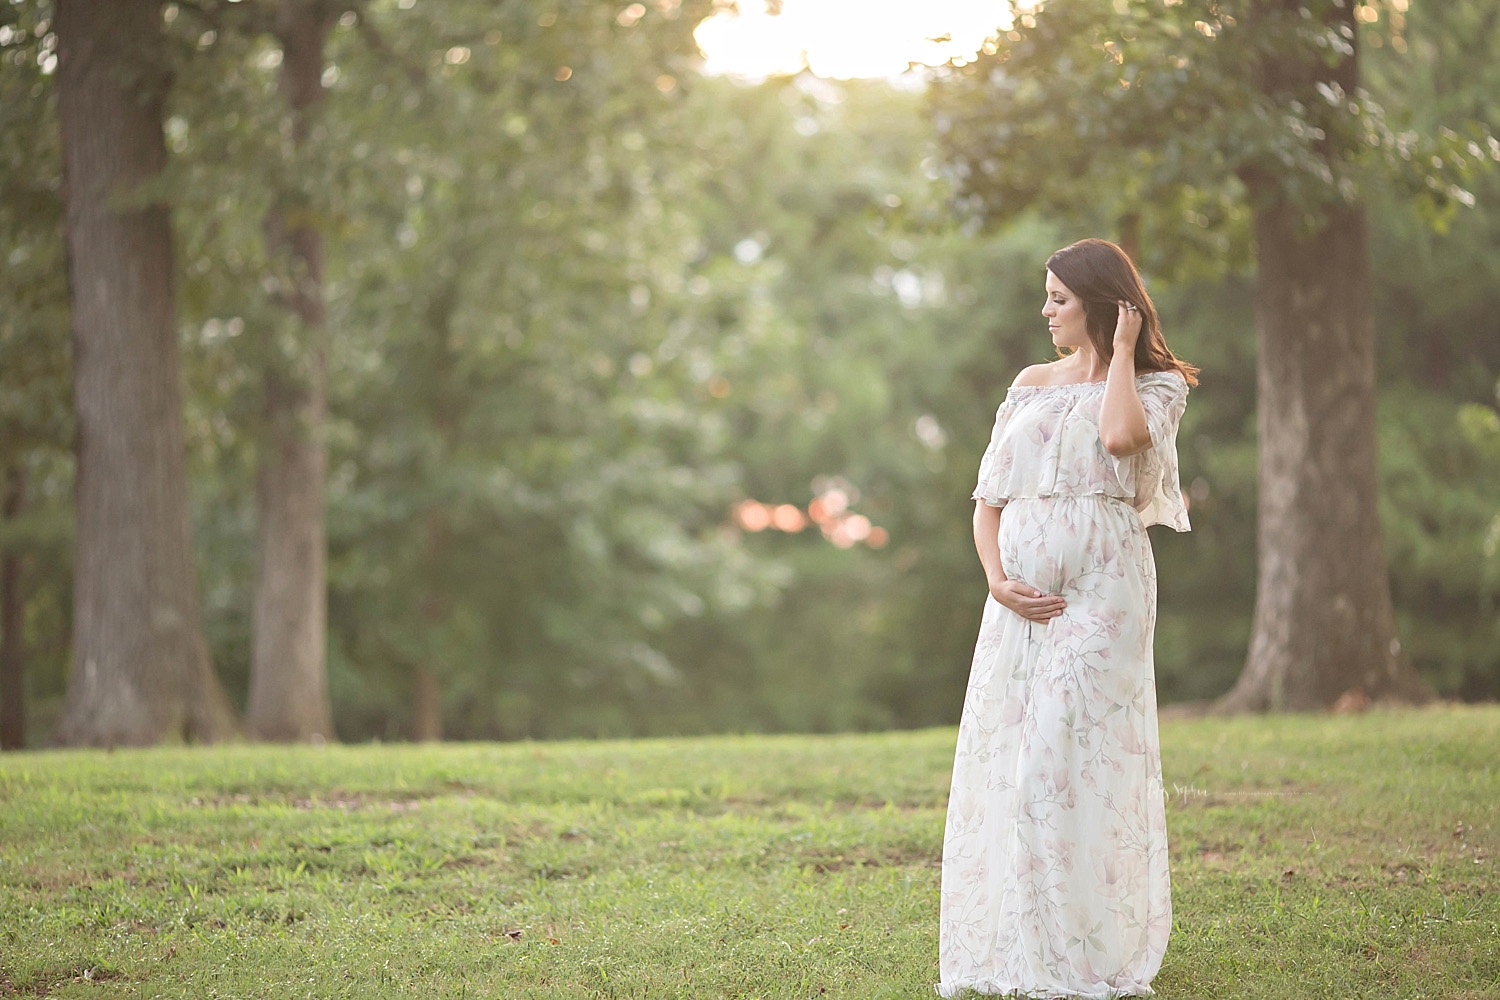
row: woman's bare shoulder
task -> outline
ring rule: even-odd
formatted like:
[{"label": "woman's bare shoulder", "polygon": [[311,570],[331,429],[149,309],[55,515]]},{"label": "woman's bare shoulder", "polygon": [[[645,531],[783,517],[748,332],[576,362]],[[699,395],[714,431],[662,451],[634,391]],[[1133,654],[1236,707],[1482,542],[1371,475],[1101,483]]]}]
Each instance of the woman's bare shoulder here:
[{"label": "woman's bare shoulder", "polygon": [[1049,362],[1031,365],[1021,370],[1012,384],[1015,387],[1052,385],[1060,382],[1059,373],[1056,367],[1057,362]]}]

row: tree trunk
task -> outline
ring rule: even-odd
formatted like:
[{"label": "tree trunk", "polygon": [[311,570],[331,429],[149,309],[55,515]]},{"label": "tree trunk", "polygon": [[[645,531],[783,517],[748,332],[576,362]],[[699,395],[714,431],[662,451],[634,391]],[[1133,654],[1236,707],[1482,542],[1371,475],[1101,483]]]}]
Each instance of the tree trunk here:
[{"label": "tree trunk", "polygon": [[[265,375],[263,436],[257,485],[259,545],[254,611],[248,722],[253,736],[270,740],[332,739],[334,734],[326,677],[326,538],[324,506],[327,458],[322,236],[302,207],[282,197],[266,218],[266,234],[273,253],[285,261],[289,285],[277,294],[296,320],[300,350],[295,360],[273,354]],[[322,97],[323,52],[328,25],[322,3],[287,0],[276,13],[276,34],[283,52],[278,88],[290,111],[294,144],[303,147]]]},{"label": "tree trunk", "polygon": [[55,738],[63,744],[151,744],[170,737],[213,740],[234,734],[233,712],[212,670],[202,628],[188,517],[170,224],[166,205],[120,206],[111,201],[158,174],[167,161],[162,125],[167,65],[157,0],[57,0],[55,15],[58,55],[57,93],[65,175],[65,216],[71,296],[77,457],[73,653],[67,696]]},{"label": "tree trunk", "polygon": [[[1257,596],[1248,661],[1235,687],[1215,706],[1220,710],[1319,710],[1354,690],[1369,698],[1426,701],[1432,693],[1402,654],[1396,632],[1378,513],[1375,346],[1367,225],[1362,205],[1330,205],[1316,232],[1308,232],[1278,175],[1248,170],[1244,176],[1251,195],[1258,262],[1257,282],[1259,483]],[[1359,85],[1357,30],[1352,4],[1334,4],[1321,9],[1326,24],[1356,45],[1347,57],[1331,65],[1318,52],[1274,51],[1261,64],[1257,85],[1271,96],[1306,91],[1323,80],[1352,94]],[[1258,14],[1305,17],[1299,0],[1261,0]],[[1320,151],[1334,168],[1339,151],[1331,132]]]},{"label": "tree trunk", "polygon": [[1283,199],[1256,209],[1255,226],[1259,263],[1256,315],[1259,344],[1258,377],[1259,485],[1257,597],[1249,659],[1237,685],[1218,703],[1221,711],[1324,709],[1356,687],[1371,699],[1427,700],[1432,694],[1402,654],[1396,633],[1379,521],[1376,464],[1374,335],[1365,215],[1359,206],[1332,209],[1327,226],[1311,237],[1299,233],[1300,214]]},{"label": "tree trunk", "polygon": [[[24,640],[23,625],[24,601],[21,586],[22,555],[7,548],[0,555],[0,750],[15,750],[25,746]],[[24,503],[25,482],[24,467],[17,462],[5,468],[3,502],[0,502],[0,517],[9,522],[20,516]]]},{"label": "tree trunk", "polygon": [[[427,648],[427,661],[413,670],[413,740],[434,742],[443,738],[441,681],[444,664],[440,658],[442,646],[436,637],[452,615],[452,602],[448,587],[450,576],[447,566],[453,535],[448,522],[446,505],[438,501],[428,509],[423,520],[423,556],[418,565],[425,591],[417,609]],[[423,359],[427,366],[420,374],[414,373],[414,383],[423,387],[422,400],[430,409],[440,445],[438,462],[445,465],[457,451],[463,394],[449,391],[454,373],[452,314],[459,295],[454,281],[448,281],[431,298],[424,316],[434,341]]]}]

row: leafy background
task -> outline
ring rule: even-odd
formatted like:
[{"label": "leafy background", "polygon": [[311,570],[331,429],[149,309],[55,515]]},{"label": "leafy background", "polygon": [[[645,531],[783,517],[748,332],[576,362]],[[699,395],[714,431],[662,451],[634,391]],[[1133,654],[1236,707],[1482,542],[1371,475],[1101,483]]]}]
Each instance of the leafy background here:
[{"label": "leafy background", "polygon": [[[322,118],[307,144],[291,144],[274,90],[280,52],[237,4],[166,5],[176,74],[167,132],[173,163],[159,190],[174,206],[195,541],[214,665],[240,700],[248,681],[259,375],[269,360],[302,350],[266,291],[275,282],[260,223],[273,200],[291,198],[329,234],[329,676],[338,735],[351,740],[408,736],[414,671],[439,676],[447,736],[500,738],[914,727],[956,718],[984,591],[969,537],[969,491],[996,404],[1016,369],[1050,354],[1039,312],[1042,262],[1052,249],[1094,232],[1085,216],[1024,209],[1002,227],[984,227],[955,193],[939,144],[954,107],[911,82],[821,80],[806,74],[753,84],[699,75],[691,30],[712,8],[704,3],[402,1],[358,4],[331,33]],[[1379,336],[1382,524],[1405,651],[1441,694],[1472,700],[1500,696],[1500,418],[1495,408],[1500,365],[1500,179],[1475,178],[1475,204],[1441,214],[1396,183],[1369,186]],[[0,465],[25,472],[28,505],[0,528],[0,546],[23,555],[31,741],[42,744],[61,703],[68,662],[72,480],[69,351],[48,4],[11,2],[0,13]],[[1163,702],[1215,697],[1241,669],[1254,597],[1255,357],[1249,260],[1228,217],[1206,228],[1202,251],[1146,274],[1174,350],[1204,369],[1179,440],[1194,532],[1152,534],[1162,581],[1156,663]],[[1372,99],[1394,128],[1500,118],[1500,3],[1372,6],[1362,56]],[[747,530],[763,504],[779,506],[790,530]]]}]

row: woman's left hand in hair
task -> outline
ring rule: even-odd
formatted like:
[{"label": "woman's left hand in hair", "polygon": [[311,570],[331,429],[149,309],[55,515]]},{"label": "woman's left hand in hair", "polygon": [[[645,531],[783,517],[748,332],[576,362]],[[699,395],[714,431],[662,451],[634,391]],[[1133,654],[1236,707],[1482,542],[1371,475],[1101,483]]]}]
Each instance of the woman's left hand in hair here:
[{"label": "woman's left hand in hair", "polygon": [[1142,314],[1134,304],[1122,300],[1119,304],[1117,323],[1113,336],[1113,346],[1116,353],[1123,352],[1133,355],[1142,325]]}]

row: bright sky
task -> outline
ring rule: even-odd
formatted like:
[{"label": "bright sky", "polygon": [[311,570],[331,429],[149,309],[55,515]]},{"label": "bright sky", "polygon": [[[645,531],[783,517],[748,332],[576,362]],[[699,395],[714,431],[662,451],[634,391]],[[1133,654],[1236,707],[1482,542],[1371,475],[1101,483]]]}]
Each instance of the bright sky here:
[{"label": "bright sky", "polygon": [[[766,13],[764,0],[740,0],[741,15],[720,14],[701,24],[695,36],[706,57],[705,72],[758,77],[801,70],[804,56],[815,75],[837,78],[897,76],[912,62],[939,64],[954,56],[971,57],[999,25],[1010,23],[1008,0],[784,0],[782,13],[774,18]],[[951,42],[930,41],[948,34]]]}]

